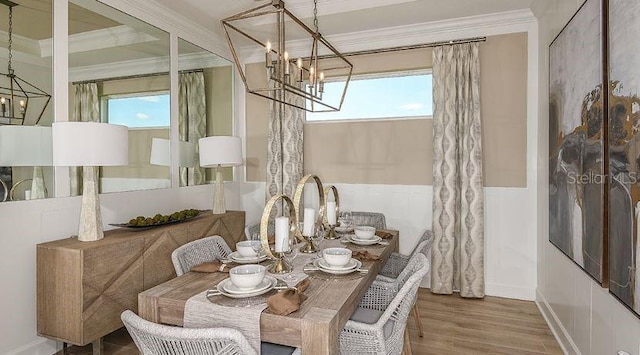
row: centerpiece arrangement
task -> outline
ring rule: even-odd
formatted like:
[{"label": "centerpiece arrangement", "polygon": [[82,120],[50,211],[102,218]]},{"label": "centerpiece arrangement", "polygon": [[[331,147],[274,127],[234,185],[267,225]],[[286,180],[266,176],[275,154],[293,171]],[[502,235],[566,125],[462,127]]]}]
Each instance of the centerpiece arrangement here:
[{"label": "centerpiece arrangement", "polygon": [[167,215],[157,214],[152,217],[139,216],[131,219],[128,223],[110,224],[114,226],[130,228],[144,228],[155,227],[169,224],[180,223],[198,216],[202,211],[195,209],[184,209],[186,210],[177,211]]}]

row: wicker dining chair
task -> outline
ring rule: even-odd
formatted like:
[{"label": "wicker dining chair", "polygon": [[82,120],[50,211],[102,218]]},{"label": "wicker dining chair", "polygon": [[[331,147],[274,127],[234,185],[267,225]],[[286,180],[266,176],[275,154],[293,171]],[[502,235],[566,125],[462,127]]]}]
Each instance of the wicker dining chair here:
[{"label": "wicker dining chair", "polygon": [[384,230],[387,228],[386,223],[386,219],[384,214],[376,212],[358,212],[354,211],[350,213],[352,217],[351,223],[353,226],[357,226],[361,225],[374,227],[379,230]]},{"label": "wicker dining chair", "polygon": [[232,251],[221,236],[210,236],[190,242],[179,247],[172,252],[171,257],[177,276],[179,276],[189,271],[193,267],[203,263],[218,260],[223,258],[227,258]]},{"label": "wicker dining chair", "polygon": [[[427,258],[427,262],[430,266],[430,251],[433,240],[433,233],[428,229],[421,237],[418,242],[412,253],[408,256],[397,253],[392,253],[388,260],[383,267],[382,271],[377,275],[376,280],[381,284],[387,284],[388,287],[397,289],[400,288],[399,282],[401,273],[406,269],[408,264],[412,258],[419,254],[423,255]],[[420,315],[416,303],[412,309],[412,314],[419,332],[420,338],[424,336],[423,328]],[[431,277],[428,272],[425,278]]]},{"label": "wicker dining chair", "polygon": [[423,253],[430,261],[430,252],[433,242],[433,232],[430,230],[426,230],[419,239],[413,251],[409,256],[397,253],[392,253],[383,267],[378,276],[378,279],[388,282],[395,280],[406,266],[410,258],[417,253]]},{"label": "wicker dining chair", "polygon": [[157,324],[143,319],[130,310],[125,310],[120,317],[142,355],[216,355],[220,354],[231,355],[253,355],[258,353],[251,346],[247,340],[238,330],[229,328],[184,328]]},{"label": "wicker dining chair", "polygon": [[[186,328],[163,325],[147,321],[140,317],[130,310],[126,310],[121,315],[121,319],[142,355],[253,355],[257,353],[240,331],[230,328],[219,327],[215,328]],[[301,355],[300,349],[271,343],[261,342],[261,355]]]},{"label": "wicker dining chair", "polygon": [[374,281],[363,298],[360,304],[346,324],[339,336],[340,354],[401,354],[403,350],[406,325],[409,314],[417,298],[417,293],[421,280],[428,271],[429,267],[425,255],[417,254],[409,263],[399,277],[398,283],[403,285],[398,289],[389,288],[389,284]]}]

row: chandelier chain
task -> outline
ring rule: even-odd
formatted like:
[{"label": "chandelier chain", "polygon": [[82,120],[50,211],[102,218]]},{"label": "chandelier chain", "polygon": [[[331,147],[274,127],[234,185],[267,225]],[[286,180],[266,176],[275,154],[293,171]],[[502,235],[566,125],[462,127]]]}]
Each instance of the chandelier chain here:
[{"label": "chandelier chain", "polygon": [[319,31],[318,19],[317,14],[317,4],[318,0],[314,0],[314,22],[315,32],[318,33]]},{"label": "chandelier chain", "polygon": [[8,39],[8,70],[9,74],[12,74],[12,38],[13,16],[13,6],[9,6],[9,18]]}]

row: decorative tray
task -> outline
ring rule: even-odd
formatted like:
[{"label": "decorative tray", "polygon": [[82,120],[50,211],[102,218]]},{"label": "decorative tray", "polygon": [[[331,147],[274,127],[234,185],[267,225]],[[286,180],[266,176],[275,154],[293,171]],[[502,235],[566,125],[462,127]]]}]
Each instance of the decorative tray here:
[{"label": "decorative tray", "polygon": [[146,217],[140,216],[132,219],[127,223],[119,223],[109,224],[112,226],[136,229],[144,229],[157,227],[185,222],[193,219],[203,214],[206,211],[191,209],[189,210],[184,210],[173,213],[169,215],[163,215],[157,214],[153,217]]}]

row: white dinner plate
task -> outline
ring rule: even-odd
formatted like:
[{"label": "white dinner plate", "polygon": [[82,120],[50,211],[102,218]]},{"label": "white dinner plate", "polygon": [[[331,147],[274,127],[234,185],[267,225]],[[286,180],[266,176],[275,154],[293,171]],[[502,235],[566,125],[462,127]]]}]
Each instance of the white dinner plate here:
[{"label": "white dinner plate", "polygon": [[317,259],[313,261],[314,266],[318,268],[321,271],[325,273],[337,275],[343,275],[351,273],[356,271],[363,265],[360,261],[353,259],[356,263],[356,267],[352,269],[342,270],[329,269],[323,268],[320,264],[321,259]]},{"label": "white dinner plate", "polygon": [[352,258],[346,265],[342,266],[335,266],[331,265],[328,263],[323,259],[319,259],[318,264],[322,269],[333,270],[339,270],[337,271],[344,270],[352,270],[356,268],[357,268],[357,260]]},{"label": "white dinner plate", "polygon": [[265,275],[265,277],[260,284],[255,287],[251,289],[242,289],[238,287],[232,282],[227,282],[222,285],[223,290],[229,293],[236,294],[243,294],[259,292],[269,288],[271,284],[271,280]]},{"label": "white dinner plate", "polygon": [[378,243],[383,239],[377,236],[376,236],[372,239],[360,239],[358,238],[354,235],[348,235],[347,238],[348,241],[358,245],[365,245],[363,246],[369,245],[373,245]]},{"label": "white dinner plate", "polygon": [[230,298],[245,298],[257,296],[261,295],[270,291],[275,287],[277,283],[277,279],[271,276],[266,275],[265,278],[269,283],[268,287],[264,289],[258,291],[254,291],[249,293],[242,293],[238,294],[229,292],[226,289],[225,284],[231,284],[231,280],[227,278],[219,283],[216,287],[219,292],[223,295]]},{"label": "white dinner plate", "polygon": [[261,262],[267,259],[267,255],[266,254],[262,254],[257,257],[248,257],[242,256],[236,251],[229,254],[229,258],[234,261],[238,263],[244,264],[257,263]]}]

